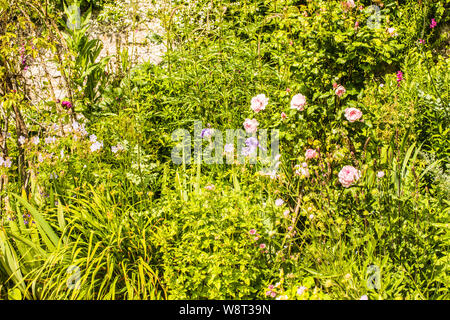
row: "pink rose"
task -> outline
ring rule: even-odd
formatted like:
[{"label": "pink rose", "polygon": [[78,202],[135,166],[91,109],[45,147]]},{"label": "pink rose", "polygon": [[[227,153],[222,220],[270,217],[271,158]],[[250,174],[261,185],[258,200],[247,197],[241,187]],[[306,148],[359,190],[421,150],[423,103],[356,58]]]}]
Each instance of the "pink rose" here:
[{"label": "pink rose", "polygon": [[257,127],[259,123],[258,122],[256,119],[248,119],[248,118],[244,121],[243,125],[247,133],[254,133],[257,131]]},{"label": "pink rose", "polygon": [[298,94],[294,95],[291,101],[291,109],[296,109],[300,111],[303,111],[306,104],[306,97],[301,94]]},{"label": "pink rose", "polygon": [[347,188],[358,181],[361,176],[361,172],[352,166],[347,165],[342,168],[338,175],[339,179],[339,181],[343,186]]},{"label": "pink rose", "polygon": [[305,158],[307,159],[311,159],[316,157],[318,156],[318,152],[317,154],[316,150],[312,149],[307,149],[305,154]]},{"label": "pink rose", "polygon": [[346,108],[345,111],[345,116],[348,121],[353,122],[357,121],[358,120],[362,117],[362,112],[358,109],[351,107],[353,108]]},{"label": "pink rose", "polygon": [[338,85],[335,91],[336,95],[338,95],[340,98],[346,91],[346,90],[342,85]]},{"label": "pink rose", "polygon": [[251,101],[251,108],[254,112],[258,113],[259,111],[264,110],[268,103],[269,99],[263,94],[258,94],[258,95],[252,98]]}]

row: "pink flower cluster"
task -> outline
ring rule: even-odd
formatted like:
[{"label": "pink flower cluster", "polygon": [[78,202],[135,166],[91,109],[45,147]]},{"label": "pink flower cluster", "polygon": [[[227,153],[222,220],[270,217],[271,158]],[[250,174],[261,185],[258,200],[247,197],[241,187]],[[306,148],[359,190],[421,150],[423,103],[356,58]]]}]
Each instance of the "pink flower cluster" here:
[{"label": "pink flower cluster", "polygon": [[314,149],[307,149],[305,153],[305,157],[306,159],[310,159],[317,158],[318,156],[318,154],[316,150]]},{"label": "pink flower cluster", "polygon": [[432,29],[436,27],[437,25],[437,23],[433,17],[431,20],[430,28]]},{"label": "pink flower cluster", "polygon": [[268,288],[269,290],[266,291],[266,296],[271,296],[269,297],[275,298],[277,295],[278,294],[274,291],[275,287],[274,285],[269,285]]},{"label": "pink flower cluster", "polygon": [[397,82],[399,87],[400,83],[400,82],[404,80],[403,78],[403,74],[402,71],[398,71],[397,74]]},{"label": "pink flower cluster", "polygon": [[353,8],[357,5],[354,2],[354,0],[349,0],[342,2],[342,5],[344,9],[344,10],[348,10]]}]

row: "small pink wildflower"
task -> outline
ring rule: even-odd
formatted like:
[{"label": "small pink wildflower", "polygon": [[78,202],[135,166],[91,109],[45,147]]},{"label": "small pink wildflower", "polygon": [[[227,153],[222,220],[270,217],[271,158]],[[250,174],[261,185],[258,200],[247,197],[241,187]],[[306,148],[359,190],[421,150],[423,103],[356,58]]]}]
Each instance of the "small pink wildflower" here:
[{"label": "small pink wildflower", "polygon": [[403,78],[403,74],[402,71],[399,70],[397,73],[397,80],[398,86],[400,86],[400,82],[404,80]]},{"label": "small pink wildflower", "polygon": [[431,20],[430,28],[432,29],[437,26],[437,23],[433,17]]},{"label": "small pink wildflower", "polygon": [[281,118],[284,119],[288,118],[287,117],[286,113],[284,112],[281,113]]},{"label": "small pink wildflower", "polygon": [[377,177],[380,178],[384,177],[384,175],[385,175],[383,171],[378,171],[377,173]]},{"label": "small pink wildflower", "polygon": [[258,246],[262,249],[266,248],[266,245],[263,243],[262,243]]},{"label": "small pink wildflower", "polygon": [[207,190],[211,190],[210,191],[215,189],[215,186],[212,184],[205,186],[206,191]]},{"label": "small pink wildflower", "polygon": [[61,105],[67,109],[71,109],[72,107],[72,103],[68,101],[63,101],[62,100]]},{"label": "small pink wildflower", "polygon": [[338,85],[335,91],[335,94],[339,96],[340,98],[344,93],[345,95],[346,90],[342,85]]},{"label": "small pink wildflower", "polygon": [[251,229],[249,232],[250,235],[254,235],[256,232],[256,230],[255,229]]},{"label": "small pink wildflower", "polygon": [[391,36],[395,37],[399,35],[395,32],[396,30],[396,29],[392,27],[391,27],[387,29],[387,31],[390,35]]}]

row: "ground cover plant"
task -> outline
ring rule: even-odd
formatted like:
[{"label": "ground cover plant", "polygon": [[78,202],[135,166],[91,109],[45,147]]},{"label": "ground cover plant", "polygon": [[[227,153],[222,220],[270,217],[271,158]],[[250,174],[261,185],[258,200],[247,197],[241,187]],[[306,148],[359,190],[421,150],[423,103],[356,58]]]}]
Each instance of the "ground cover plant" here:
[{"label": "ground cover plant", "polygon": [[[0,11],[0,299],[253,299],[268,300],[449,299],[449,107],[449,4],[445,1],[357,1],[231,0],[77,1],[1,0]],[[138,40],[145,46],[165,45],[160,63],[135,59]],[[145,29],[145,39],[138,39],[144,20],[159,22],[163,32]],[[102,24],[114,29],[111,42],[92,30]],[[131,40],[125,44],[117,34],[123,32]],[[105,44],[115,42],[114,51]]]}]

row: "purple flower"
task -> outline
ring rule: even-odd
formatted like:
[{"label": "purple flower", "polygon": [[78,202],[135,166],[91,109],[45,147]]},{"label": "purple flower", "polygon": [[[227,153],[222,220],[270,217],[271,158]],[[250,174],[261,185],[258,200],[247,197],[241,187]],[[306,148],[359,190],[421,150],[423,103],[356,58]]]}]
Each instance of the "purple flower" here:
[{"label": "purple flower", "polygon": [[247,139],[246,140],[245,142],[248,147],[252,147],[255,148],[259,146],[259,142],[256,137],[251,137]]},{"label": "purple flower", "polygon": [[431,21],[430,28],[432,29],[437,26],[437,24],[434,18],[432,18]]},{"label": "purple flower", "polygon": [[400,82],[404,80],[403,77],[403,73],[400,71],[398,71],[397,73],[397,77],[398,87],[400,84]]},{"label": "purple flower", "polygon": [[227,153],[233,153],[234,151],[234,145],[232,144],[226,144],[224,147],[224,152]]},{"label": "purple flower", "polygon": [[211,129],[207,128],[206,128],[202,130],[201,133],[201,137],[204,138],[206,137],[207,138],[212,136],[212,132]]},{"label": "purple flower", "polygon": [[71,109],[72,107],[72,103],[68,101],[63,101],[62,100],[61,105],[67,109]]}]

